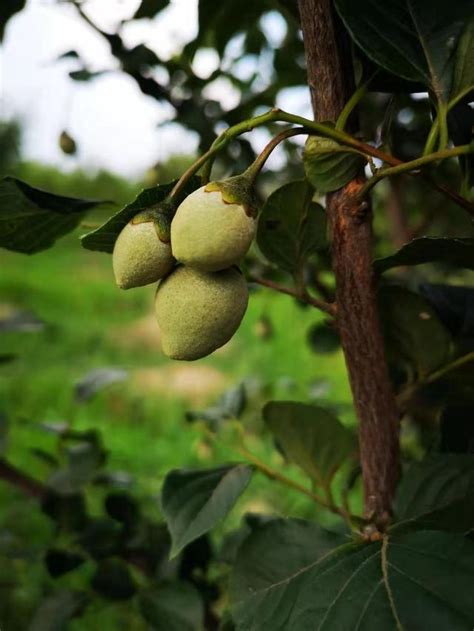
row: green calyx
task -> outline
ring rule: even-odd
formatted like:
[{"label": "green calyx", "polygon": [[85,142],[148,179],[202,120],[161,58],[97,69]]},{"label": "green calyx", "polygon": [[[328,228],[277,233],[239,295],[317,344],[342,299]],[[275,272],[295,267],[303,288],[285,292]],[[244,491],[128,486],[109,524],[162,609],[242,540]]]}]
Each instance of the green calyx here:
[{"label": "green calyx", "polygon": [[171,237],[171,222],[176,210],[176,204],[169,197],[157,204],[139,213],[130,221],[133,225],[144,223],[153,222],[159,240],[164,243],[170,243]]},{"label": "green calyx", "polygon": [[254,218],[258,215],[258,204],[254,188],[254,183],[255,175],[250,169],[241,174],[223,180],[210,182],[205,187],[205,192],[221,192],[222,198],[225,203],[239,205],[243,207],[247,216]]}]

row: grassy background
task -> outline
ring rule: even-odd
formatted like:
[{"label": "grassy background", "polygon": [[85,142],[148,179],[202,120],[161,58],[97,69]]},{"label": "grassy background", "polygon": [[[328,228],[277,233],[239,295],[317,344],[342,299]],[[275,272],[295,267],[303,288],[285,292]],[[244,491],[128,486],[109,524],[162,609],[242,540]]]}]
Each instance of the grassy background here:
[{"label": "grassy background", "polygon": [[[216,441],[209,440],[202,425],[185,422],[185,411],[211,405],[225,388],[246,379],[250,400],[245,422],[249,430],[248,446],[260,459],[305,483],[298,471],[284,463],[261,426],[260,411],[265,399],[328,400],[338,406],[342,420],[352,423],[349,388],[341,354],[315,355],[306,342],[308,328],[322,317],[316,311],[299,306],[293,299],[261,289],[252,292],[248,311],[237,334],[228,345],[208,358],[192,363],[179,363],[162,356],[153,309],[154,286],[122,292],[114,284],[110,255],[82,250],[78,237],[84,229],[59,241],[54,248],[31,257],[4,251],[0,253],[0,318],[19,310],[31,312],[45,323],[41,331],[1,333],[1,353],[15,353],[16,361],[0,365],[0,410],[9,421],[8,460],[37,479],[46,480],[50,466],[33,453],[32,447],[54,452],[55,438],[40,428],[40,423],[66,421],[76,429],[99,428],[109,453],[108,469],[129,471],[134,479],[133,491],[141,497],[152,515],[159,516],[159,491],[167,470],[182,467],[210,467],[241,458],[232,426],[220,433]],[[236,526],[242,514],[248,511],[310,516],[318,511],[306,497],[257,475],[225,527]],[[0,533],[14,531],[19,542],[34,548],[51,536],[51,524],[17,491],[0,480]],[[12,609],[21,610],[22,599],[31,603],[51,584],[33,551],[31,558],[2,564],[0,578],[17,584],[5,613],[3,631],[7,631]],[[78,403],[74,395],[76,383],[92,370],[103,367],[124,369],[127,373],[126,381],[108,387],[86,402]],[[59,177],[44,170],[28,181],[63,193],[92,195],[99,186],[84,176]],[[104,603],[105,616],[75,623],[75,629],[120,629]],[[133,197],[138,186],[124,184],[118,195],[122,203]],[[271,333],[262,337],[262,318],[271,323]],[[112,182],[108,182],[98,193],[106,196]],[[17,616],[10,628],[20,628]]]}]

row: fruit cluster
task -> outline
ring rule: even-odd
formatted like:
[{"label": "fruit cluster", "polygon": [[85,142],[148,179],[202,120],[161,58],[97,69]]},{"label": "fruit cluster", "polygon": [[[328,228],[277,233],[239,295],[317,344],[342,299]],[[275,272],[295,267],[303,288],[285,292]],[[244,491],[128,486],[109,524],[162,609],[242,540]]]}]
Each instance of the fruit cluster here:
[{"label": "fruit cluster", "polygon": [[248,292],[246,280],[237,266],[249,249],[256,231],[256,216],[245,203],[229,203],[215,182],[194,191],[178,206],[166,238],[150,212],[141,213],[132,219],[117,237],[113,253],[113,265],[117,285],[124,289],[146,285],[160,280],[155,301],[157,319],[161,330],[163,351],[170,359],[193,360],[206,356],[227,342],[237,330],[247,308]]}]

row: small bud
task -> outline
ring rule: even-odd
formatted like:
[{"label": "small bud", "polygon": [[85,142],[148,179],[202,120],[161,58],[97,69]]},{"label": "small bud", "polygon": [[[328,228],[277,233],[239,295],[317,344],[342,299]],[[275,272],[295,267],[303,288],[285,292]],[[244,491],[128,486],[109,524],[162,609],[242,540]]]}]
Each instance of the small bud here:
[{"label": "small bud", "polygon": [[248,290],[246,280],[239,270],[235,267],[212,273],[200,271],[186,266],[180,266],[161,282],[157,291],[155,305],[158,323],[161,331],[161,339],[163,351],[170,358],[182,360],[195,360],[208,355],[226,343],[236,332],[245,313],[248,302]]}]

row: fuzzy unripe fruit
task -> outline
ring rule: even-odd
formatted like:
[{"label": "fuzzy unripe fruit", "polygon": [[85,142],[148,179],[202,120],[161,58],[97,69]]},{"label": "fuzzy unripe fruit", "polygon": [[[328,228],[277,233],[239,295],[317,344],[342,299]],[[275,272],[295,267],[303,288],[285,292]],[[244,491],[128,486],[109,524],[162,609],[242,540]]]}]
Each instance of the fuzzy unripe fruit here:
[{"label": "fuzzy unripe fruit", "polygon": [[236,267],[216,272],[205,272],[181,265],[161,282],[158,288],[155,305],[158,323],[160,327],[163,352],[170,358],[184,360],[195,360],[206,356],[226,343],[236,331],[245,313],[248,302],[248,290],[245,278]]},{"label": "fuzzy unripe fruit", "polygon": [[207,191],[205,187],[201,187],[186,197],[177,210],[171,225],[171,239],[173,254],[178,261],[195,268],[206,271],[218,271],[238,264],[245,255],[249,248],[255,235],[256,227],[256,218],[241,204],[224,202],[221,191]]},{"label": "fuzzy unripe fruit", "polygon": [[142,286],[155,282],[170,272],[174,264],[170,244],[160,240],[153,221],[135,223],[131,221],[123,229],[116,240],[113,252],[113,266],[116,282],[120,288],[125,289]]}]

